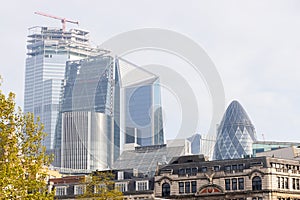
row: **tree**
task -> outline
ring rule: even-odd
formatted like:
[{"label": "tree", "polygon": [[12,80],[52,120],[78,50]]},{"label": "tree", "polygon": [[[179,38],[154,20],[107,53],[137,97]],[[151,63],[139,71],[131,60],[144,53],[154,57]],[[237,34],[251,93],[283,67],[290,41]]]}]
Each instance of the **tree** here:
[{"label": "tree", "polygon": [[[15,97],[14,93],[10,92],[7,98],[0,89],[0,199],[53,199],[53,192],[48,192],[47,188],[47,184],[45,179],[47,175],[47,167],[50,163],[52,158],[45,153],[45,147],[42,146],[42,141],[46,135],[43,131],[43,126],[38,118],[34,123],[34,117],[32,113],[23,114],[20,108],[16,109]],[[0,76],[0,85],[1,87],[2,80]]]},{"label": "tree", "polygon": [[121,191],[117,188],[115,188],[114,183],[114,179],[115,175],[112,172],[108,171],[102,171],[104,172],[99,171],[95,171],[86,178],[83,184],[84,186],[85,184],[85,191],[83,195],[78,196],[79,200],[81,198],[87,199],[100,200],[121,200],[123,199],[123,195]]}]

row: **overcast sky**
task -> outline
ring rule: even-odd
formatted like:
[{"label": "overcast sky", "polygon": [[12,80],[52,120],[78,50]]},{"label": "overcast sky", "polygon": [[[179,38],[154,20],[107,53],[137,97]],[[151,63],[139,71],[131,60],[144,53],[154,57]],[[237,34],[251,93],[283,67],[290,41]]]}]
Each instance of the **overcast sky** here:
[{"label": "overcast sky", "polygon": [[[83,1],[75,0],[70,1],[52,0],[29,0],[23,1],[11,0],[2,2],[0,9],[0,30],[1,58],[0,73],[4,79],[2,90],[6,93],[10,91],[16,92],[18,105],[23,106],[24,73],[26,54],[26,37],[28,33],[28,28],[36,25],[53,26],[61,26],[59,21],[33,14],[36,10],[80,21],[80,27],[90,31],[93,44],[100,44],[114,35],[135,29],[149,27],[168,29],[184,34],[202,46],[215,64],[224,84],[226,99],[226,106],[234,99],[238,100],[246,110],[254,125],[259,139],[264,135],[265,140],[294,141],[300,142],[300,135],[298,129],[300,122],[300,55],[300,1],[259,1],[201,1],[197,0],[182,1],[166,0],[162,1],[124,0],[117,1],[111,0],[87,0]],[[199,132],[206,133],[209,125],[210,109],[205,109],[201,112]],[[169,128],[172,123],[169,119]],[[201,98],[202,94],[196,94]]]}]

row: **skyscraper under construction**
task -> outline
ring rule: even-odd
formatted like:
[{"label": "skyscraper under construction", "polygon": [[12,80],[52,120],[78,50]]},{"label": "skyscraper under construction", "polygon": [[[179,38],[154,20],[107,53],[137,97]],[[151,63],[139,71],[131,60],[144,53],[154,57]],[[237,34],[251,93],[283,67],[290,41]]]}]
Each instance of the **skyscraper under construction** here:
[{"label": "skyscraper under construction", "polygon": [[55,130],[59,107],[59,103],[62,81],[65,76],[66,61],[75,60],[97,55],[105,53],[101,50],[91,47],[89,39],[89,32],[84,30],[76,29],[72,29],[68,31],[64,31],[60,28],[40,27],[30,27],[27,43],[27,53],[25,73],[24,112],[33,112],[35,116],[40,116],[41,121],[44,123],[44,131],[48,134],[43,142],[48,151],[54,148]]},{"label": "skyscraper under construction", "polygon": [[72,29],[68,31],[59,28],[41,27],[34,27],[29,29],[25,75],[24,111],[34,113],[35,117],[40,116],[41,121],[44,125],[47,136],[43,142],[48,152],[56,154],[53,165],[65,170],[93,170],[109,168],[118,157],[123,143],[134,143],[144,146],[164,143],[164,138],[160,92],[159,77],[144,70],[123,59],[110,56],[107,51],[90,46],[89,32],[81,29]]}]

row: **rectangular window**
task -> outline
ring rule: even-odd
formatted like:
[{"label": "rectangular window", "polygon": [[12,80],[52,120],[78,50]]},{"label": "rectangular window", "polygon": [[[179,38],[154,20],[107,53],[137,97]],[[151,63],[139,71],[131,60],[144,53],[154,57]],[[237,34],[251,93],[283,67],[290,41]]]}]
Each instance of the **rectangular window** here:
[{"label": "rectangular window", "polygon": [[65,186],[61,186],[59,187],[55,187],[55,195],[57,196],[61,196],[66,195],[66,187]]},{"label": "rectangular window", "polygon": [[148,190],[148,181],[136,181],[136,191],[143,191]]},{"label": "rectangular window", "polygon": [[186,168],[186,174],[191,175],[191,168]]},{"label": "rectangular window", "polygon": [[214,171],[219,171],[220,170],[220,166],[214,166]]},{"label": "rectangular window", "polygon": [[179,176],[185,175],[185,169],[181,169],[183,168],[179,169],[179,173],[178,171]]},{"label": "rectangular window", "polygon": [[262,197],[258,197],[258,200],[263,200],[263,198]]},{"label": "rectangular window", "polygon": [[237,190],[237,180],[238,179],[234,178],[232,180],[232,190]]},{"label": "rectangular window", "polygon": [[276,168],[276,164],[274,163],[270,163],[270,164],[272,168]]},{"label": "rectangular window", "polygon": [[205,172],[203,173],[207,172],[207,167],[202,167],[202,172]]},{"label": "rectangular window", "polygon": [[284,185],[284,181],[285,183],[284,178],[283,176],[281,179],[281,184],[282,184],[281,188],[284,189],[285,188]]},{"label": "rectangular window", "polygon": [[279,177],[277,177],[278,184],[278,188],[282,187],[281,186],[281,178]]},{"label": "rectangular window", "polygon": [[179,182],[179,193],[182,194],[184,193],[184,182]]},{"label": "rectangular window", "polygon": [[191,182],[192,186],[192,193],[196,193],[197,191],[197,182],[195,181],[193,181]]},{"label": "rectangular window", "polygon": [[240,190],[244,190],[244,178],[238,178],[238,189]]},{"label": "rectangular window", "polygon": [[102,184],[95,185],[94,188],[94,193],[100,193],[106,190],[106,185],[102,183]]},{"label": "rectangular window", "polygon": [[82,185],[75,185],[74,188],[74,193],[75,195],[79,195],[84,194],[85,187]]},{"label": "rectangular window", "polygon": [[225,179],[225,188],[226,190],[230,190],[230,179]]},{"label": "rectangular window", "polygon": [[289,178],[285,178],[285,189],[289,189]]},{"label": "rectangular window", "polygon": [[118,180],[123,180],[124,178],[124,171],[118,171]]},{"label": "rectangular window", "polygon": [[296,179],[294,177],[292,180],[292,187],[295,191],[296,187]]},{"label": "rectangular window", "polygon": [[231,170],[231,166],[225,166],[225,171],[230,171]]},{"label": "rectangular window", "polygon": [[190,193],[190,182],[185,182],[185,193]]},{"label": "rectangular window", "polygon": [[244,168],[244,164],[239,164],[238,167],[239,170],[243,170]]},{"label": "rectangular window", "polygon": [[198,169],[196,168],[192,168],[192,175],[197,175]]},{"label": "rectangular window", "polygon": [[300,189],[299,180],[300,179],[296,179],[296,189],[299,190]]},{"label": "rectangular window", "polygon": [[115,188],[122,192],[126,192],[127,190],[127,182],[118,182],[116,183],[115,184]]},{"label": "rectangular window", "polygon": [[232,165],[232,170],[236,170],[235,171],[237,170],[237,165]]}]

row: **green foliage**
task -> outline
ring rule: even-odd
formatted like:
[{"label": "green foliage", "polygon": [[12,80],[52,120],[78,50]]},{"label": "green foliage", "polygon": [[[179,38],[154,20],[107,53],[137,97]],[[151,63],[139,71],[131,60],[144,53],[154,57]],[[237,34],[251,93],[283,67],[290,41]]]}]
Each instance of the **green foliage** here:
[{"label": "green foliage", "polygon": [[113,181],[115,176],[114,174],[108,171],[103,172],[97,171],[89,175],[86,179],[83,184],[85,185],[85,192],[84,194],[77,197],[77,198],[81,199],[106,200],[122,200],[123,198],[123,193],[118,190],[119,189],[114,187],[115,182]]},{"label": "green foliage", "polygon": [[33,114],[23,114],[20,108],[16,111],[15,94],[13,93],[9,93],[7,98],[0,89],[0,199],[53,199],[53,192],[49,193],[48,192],[46,183],[47,167],[50,163],[52,158],[45,154],[45,149],[41,143],[46,134],[43,131],[43,126],[38,119],[34,123],[34,118]]}]

